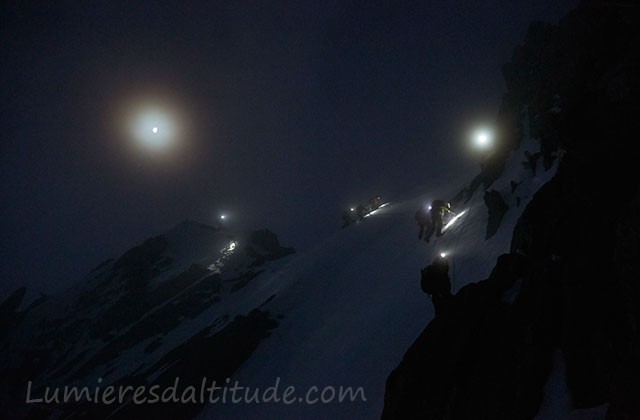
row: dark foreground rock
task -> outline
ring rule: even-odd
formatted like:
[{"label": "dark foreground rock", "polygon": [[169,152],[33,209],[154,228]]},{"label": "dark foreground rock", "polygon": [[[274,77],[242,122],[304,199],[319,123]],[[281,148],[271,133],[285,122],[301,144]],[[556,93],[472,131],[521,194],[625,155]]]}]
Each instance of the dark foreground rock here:
[{"label": "dark foreground rock", "polygon": [[[504,126],[506,148],[515,149],[521,140],[524,110],[530,115],[531,134],[541,141],[544,167],[563,154],[556,176],[537,192],[515,227],[510,253],[500,257],[490,278],[467,285],[454,296],[447,311],[439,311],[388,378],[382,419],[532,419],[538,414],[556,352],[562,355],[569,394],[574,409],[607,405],[607,420],[640,420],[640,203],[640,178],[637,174],[638,150],[630,147],[640,128],[637,100],[640,95],[640,33],[637,25],[640,9],[629,2],[584,2],[557,25],[532,24],[524,44],[515,50],[512,61],[503,68],[508,88],[497,121]],[[500,164],[493,162],[489,173],[476,179],[491,180]]]}]

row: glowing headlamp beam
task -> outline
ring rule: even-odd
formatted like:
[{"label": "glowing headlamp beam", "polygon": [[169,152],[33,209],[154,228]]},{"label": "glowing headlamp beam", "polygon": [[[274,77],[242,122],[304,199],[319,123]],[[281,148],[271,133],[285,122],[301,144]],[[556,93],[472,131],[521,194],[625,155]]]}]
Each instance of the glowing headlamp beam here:
[{"label": "glowing headlamp beam", "polygon": [[443,232],[455,224],[459,218],[467,212],[467,210],[465,210],[457,214],[444,226],[442,230]]}]

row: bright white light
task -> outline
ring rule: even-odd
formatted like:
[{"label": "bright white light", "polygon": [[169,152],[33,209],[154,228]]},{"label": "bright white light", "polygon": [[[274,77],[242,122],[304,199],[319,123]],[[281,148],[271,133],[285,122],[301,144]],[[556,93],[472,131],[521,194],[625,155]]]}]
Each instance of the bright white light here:
[{"label": "bright white light", "polygon": [[119,142],[113,145],[121,148],[126,153],[133,153],[132,157],[138,156],[143,158],[145,163],[168,165],[173,168],[186,163],[184,153],[189,151],[194,144],[192,139],[198,134],[196,119],[197,113],[191,104],[191,100],[171,87],[158,85],[148,86],[143,85],[137,86],[127,86],[112,93],[113,104],[119,104],[114,110],[112,124]]},{"label": "bright white light", "polygon": [[228,246],[220,250],[220,257],[216,259],[213,263],[208,266],[207,268],[214,273],[221,274],[226,262],[232,255],[238,246],[238,242],[234,241],[231,241]]},{"label": "bright white light", "polygon": [[131,129],[135,140],[147,149],[160,151],[170,148],[176,139],[178,130],[177,125],[172,116],[162,109],[149,107],[140,109],[133,117],[131,124]]},{"label": "bright white light", "polygon": [[354,208],[350,208],[350,211],[354,212],[352,211],[356,210]]},{"label": "bright white light", "polygon": [[390,201],[379,206],[377,209],[370,212],[363,216],[365,217],[365,218],[375,214],[375,213],[379,212],[380,209],[390,204]]},{"label": "bright white light", "polygon": [[226,215],[222,214],[224,215],[220,215],[220,219],[222,220],[226,219]]},{"label": "bright white light", "polygon": [[452,226],[459,220],[461,216],[465,214],[467,210],[465,210],[457,214],[444,226],[442,230],[443,232]]},{"label": "bright white light", "polygon": [[479,129],[474,133],[473,138],[474,143],[475,147],[479,149],[484,150],[490,149],[493,145],[493,134],[490,130],[486,129]]},{"label": "bright white light", "polygon": [[447,254],[443,252],[441,254],[440,252],[440,257],[443,258],[445,258]]}]

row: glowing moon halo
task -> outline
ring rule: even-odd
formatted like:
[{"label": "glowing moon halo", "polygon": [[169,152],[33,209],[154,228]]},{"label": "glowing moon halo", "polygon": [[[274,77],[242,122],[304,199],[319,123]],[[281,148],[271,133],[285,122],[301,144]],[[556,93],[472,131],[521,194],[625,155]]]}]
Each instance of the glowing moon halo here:
[{"label": "glowing moon halo", "polygon": [[141,107],[130,116],[130,131],[134,141],[148,151],[160,152],[166,151],[175,146],[179,130],[176,117],[165,110],[160,108],[148,106],[149,107]]},{"label": "glowing moon halo", "polygon": [[493,133],[490,129],[482,128],[475,131],[473,135],[473,140],[475,148],[480,150],[484,150],[486,151],[491,149],[493,145],[494,137]]},{"label": "glowing moon halo", "polygon": [[171,165],[182,165],[185,161],[186,153],[189,153],[193,145],[192,138],[195,132],[193,115],[195,111],[186,98],[169,90],[158,88],[151,88],[136,92],[126,92],[120,107],[113,120],[118,129],[119,143],[114,147],[120,147],[122,152],[134,159],[143,159],[135,161],[152,164]]}]

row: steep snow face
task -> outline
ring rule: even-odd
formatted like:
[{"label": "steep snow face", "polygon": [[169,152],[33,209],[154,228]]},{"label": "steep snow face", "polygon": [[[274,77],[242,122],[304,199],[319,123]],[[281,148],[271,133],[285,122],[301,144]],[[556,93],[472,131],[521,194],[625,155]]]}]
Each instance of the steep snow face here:
[{"label": "steep snow face", "polygon": [[[460,217],[447,227],[444,236],[427,243],[418,240],[414,214],[418,208],[437,198],[447,199],[459,191],[460,185],[442,185],[439,191],[426,190],[422,196],[401,202],[391,203],[357,224],[338,232],[324,243],[292,261],[276,275],[262,282],[262,287],[272,287],[277,297],[264,308],[283,316],[280,325],[228,382],[244,388],[237,391],[238,402],[217,403],[207,407],[198,418],[254,418],[269,419],[292,418],[320,419],[333,418],[378,418],[382,410],[385,381],[388,374],[398,363],[407,349],[434,315],[432,304],[419,288],[420,270],[442,253],[448,255],[454,292],[469,282],[481,280],[488,276],[500,254],[508,252],[514,225],[534,193],[554,175],[556,166],[546,171],[539,165],[534,169],[528,166],[524,151],[537,152],[537,144],[529,139],[511,156],[501,178],[492,186],[509,206],[495,235],[485,240],[488,215],[481,190],[475,191],[468,201],[455,208]],[[286,389],[292,386],[288,401],[262,403],[248,402],[242,397],[262,392],[277,384],[281,399]],[[338,402],[340,386],[362,391],[354,401]],[[324,390],[327,404],[318,399]],[[314,404],[307,401],[308,391]],[[518,185],[513,190],[511,180]],[[333,390],[337,396],[330,400]]]}]

